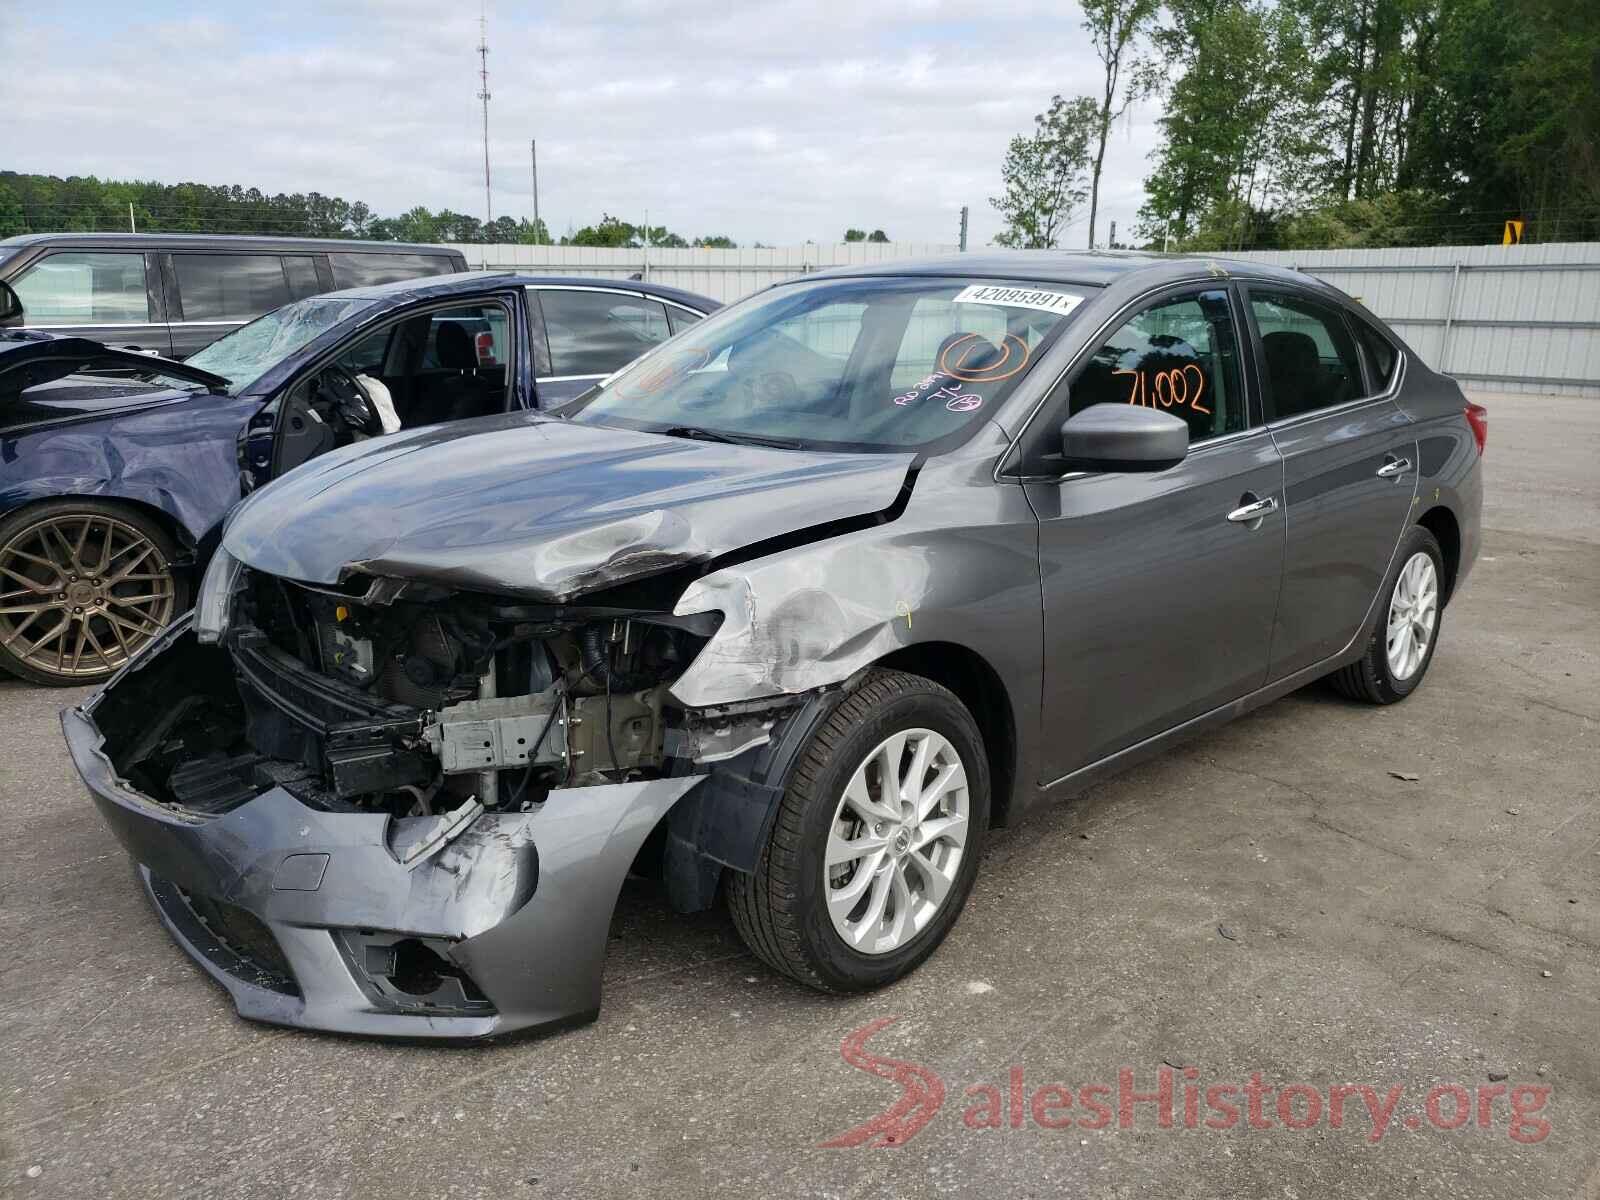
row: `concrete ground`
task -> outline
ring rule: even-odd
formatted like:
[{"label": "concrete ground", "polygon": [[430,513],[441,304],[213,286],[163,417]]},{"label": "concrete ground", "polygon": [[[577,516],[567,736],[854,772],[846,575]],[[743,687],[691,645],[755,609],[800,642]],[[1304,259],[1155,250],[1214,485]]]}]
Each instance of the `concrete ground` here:
[{"label": "concrete ground", "polygon": [[[1387,711],[1349,704],[1314,686],[993,839],[969,909],[939,953],[908,981],[871,996],[831,1000],[777,979],[743,951],[724,913],[676,920],[652,888],[629,886],[617,914],[599,1023],[551,1038],[467,1050],[376,1044],[249,1025],[164,935],[136,889],[127,862],[78,788],[54,715],[74,694],[0,683],[0,806],[7,828],[0,855],[0,1194],[19,1197],[286,1196],[572,1196],[722,1192],[832,1196],[952,1194],[1554,1196],[1600,1197],[1600,415],[1595,400],[1491,396],[1485,555],[1452,608],[1425,687]],[[1164,1063],[1176,1069],[1173,1129],[1160,1129],[1155,1103],[1135,1103],[1131,1128],[1042,1128],[1026,1102],[1042,1084],[1068,1084],[1079,1100],[1042,1116],[1088,1116],[1084,1088],[1116,1107],[1121,1067],[1139,1092],[1154,1092]],[[1274,1128],[1207,1129],[1206,1087],[1246,1082],[1258,1071],[1265,1088],[1309,1084],[1324,1111],[1311,1129],[1284,1129],[1272,1094],[1259,1112]],[[866,1051],[902,1061],[911,1097],[898,1146],[819,1146],[882,1112],[903,1094],[892,1062],[840,1057],[845,1036],[884,1018]],[[1465,1128],[1437,1129],[1425,1102],[1431,1087],[1467,1087]],[[1381,1138],[1358,1091],[1347,1092],[1342,1128],[1329,1127],[1331,1087],[1368,1085],[1380,1110],[1400,1088]],[[963,1112],[987,1109],[995,1085],[1000,1127],[971,1129]],[[1182,1068],[1194,1068],[1199,1108],[1186,1129]],[[1437,1123],[1454,1124],[1457,1096],[1436,1095]],[[1290,1118],[1308,1122],[1312,1097],[1291,1092]],[[1011,1117],[1012,1066],[1021,1067],[1024,1102]],[[1525,1122],[1513,1127],[1508,1090],[1517,1088]]]}]

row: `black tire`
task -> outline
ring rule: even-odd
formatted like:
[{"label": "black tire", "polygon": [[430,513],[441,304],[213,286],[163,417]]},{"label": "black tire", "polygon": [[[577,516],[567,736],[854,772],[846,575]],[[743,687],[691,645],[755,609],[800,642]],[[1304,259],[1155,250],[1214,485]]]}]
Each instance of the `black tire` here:
[{"label": "black tire", "polygon": [[[749,948],[769,966],[808,986],[833,993],[877,988],[904,976],[932,954],[957,919],[975,880],[989,819],[990,781],[983,740],[969,712],[950,691],[927,679],[902,672],[875,670],[822,722],[792,766],[769,836],[754,873],[731,873],[727,893],[734,923]],[[966,773],[968,796],[968,836],[949,892],[922,929],[895,950],[867,955],[849,945],[836,931],[826,908],[824,856],[836,809],[854,771],[880,743],[899,730],[926,728],[943,736],[955,750]]]},{"label": "black tire", "polygon": [[[1444,565],[1441,549],[1433,534],[1421,526],[1412,526],[1404,535],[1383,589],[1364,652],[1360,659],[1328,676],[1332,685],[1345,698],[1379,705],[1395,704],[1414,692],[1425,676],[1442,632]],[[1408,677],[1400,680],[1392,671],[1387,652],[1386,637],[1391,602],[1405,567],[1417,553],[1425,553],[1432,559],[1438,590],[1438,603],[1431,637],[1420,662]]]},{"label": "black tire", "polygon": [[[114,502],[72,498],[34,504],[0,519],[0,598],[0,670],[29,682],[51,686],[81,686],[104,681],[188,605],[188,581],[175,564],[179,552],[167,530],[141,510]],[[65,650],[54,663],[37,648],[40,636],[54,630],[56,620],[68,628],[62,639],[76,647],[77,624],[88,625],[90,634],[73,667]],[[81,574],[88,592],[83,609],[73,608],[68,575],[38,560],[42,557],[89,565]],[[119,545],[124,551],[103,578],[97,573],[100,555],[115,554]],[[136,580],[114,581],[130,561]],[[34,605],[50,605],[24,627]],[[148,595],[156,598],[133,605],[129,600]],[[62,531],[62,539],[43,532],[45,528]],[[86,531],[84,542],[74,547],[79,531]],[[101,649],[88,650],[91,640]]]}]

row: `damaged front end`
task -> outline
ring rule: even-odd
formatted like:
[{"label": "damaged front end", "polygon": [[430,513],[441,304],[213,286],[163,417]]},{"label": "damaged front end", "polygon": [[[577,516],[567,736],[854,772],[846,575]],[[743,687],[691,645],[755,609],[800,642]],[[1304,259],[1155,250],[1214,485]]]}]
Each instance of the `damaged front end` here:
[{"label": "damaged front end", "polygon": [[62,715],[71,753],[99,808],[132,856],[162,920],[187,951],[230,992],[242,1016],[283,1024],[382,1036],[470,1038],[589,1019],[598,1011],[606,933],[625,874],[648,865],[661,870],[678,908],[709,904],[724,864],[748,869],[772,795],[754,765],[803,703],[795,697],[735,709],[683,709],[669,690],[715,630],[721,614],[673,615],[670,595],[653,604],[643,588],[626,603],[541,604],[455,591],[426,583],[356,575],[336,587],[303,584],[241,567],[221,552],[194,616],[182,619],[86,704]]}]

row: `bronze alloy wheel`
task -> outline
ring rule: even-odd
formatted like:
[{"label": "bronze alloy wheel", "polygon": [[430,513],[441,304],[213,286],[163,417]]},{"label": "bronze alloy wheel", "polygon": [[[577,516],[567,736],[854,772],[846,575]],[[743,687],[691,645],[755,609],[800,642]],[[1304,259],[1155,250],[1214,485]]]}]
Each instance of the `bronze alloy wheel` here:
[{"label": "bronze alloy wheel", "polygon": [[178,589],[169,551],[157,542],[161,539],[121,516],[93,510],[51,513],[22,524],[0,543],[0,662],[17,674],[37,682],[67,684],[94,682],[121,666],[172,619],[178,608]]}]

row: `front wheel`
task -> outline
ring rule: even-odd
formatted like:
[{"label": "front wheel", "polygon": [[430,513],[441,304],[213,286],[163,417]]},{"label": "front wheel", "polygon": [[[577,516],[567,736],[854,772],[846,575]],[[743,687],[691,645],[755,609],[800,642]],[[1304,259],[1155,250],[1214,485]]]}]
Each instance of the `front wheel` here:
[{"label": "front wheel", "polygon": [[27,681],[49,685],[79,685],[100,682],[124,664],[186,606],[185,582],[175,568],[176,548],[163,529],[141,513],[117,504],[85,499],[50,501],[0,519],[0,667]]},{"label": "front wheel", "polygon": [[1442,604],[1443,557],[1437,540],[1425,527],[1413,526],[1405,534],[1362,658],[1330,676],[1334,687],[1347,698],[1385,705],[1401,701],[1421,684],[1436,647],[1441,626]]},{"label": "front wheel", "polygon": [[882,986],[909,973],[935,950],[956,920],[973,885],[988,824],[990,801],[987,761],[981,737],[969,712],[951,692],[927,679],[901,672],[874,671],[821,725],[794,764],[756,871],[732,876],[728,895],[735,925],[751,950],[776,970],[823,991],[856,991]]}]

